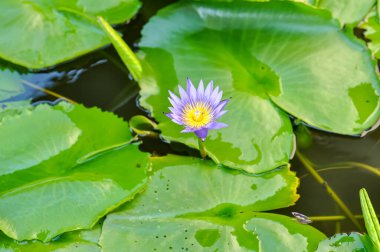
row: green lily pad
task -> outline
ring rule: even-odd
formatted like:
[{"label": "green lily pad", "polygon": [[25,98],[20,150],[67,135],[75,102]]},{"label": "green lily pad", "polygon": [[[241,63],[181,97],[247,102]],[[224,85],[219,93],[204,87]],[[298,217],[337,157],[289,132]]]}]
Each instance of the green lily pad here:
[{"label": "green lily pad", "polygon": [[0,252],[60,252],[64,251],[89,252],[99,252],[101,251],[100,247],[97,243],[100,236],[101,229],[101,225],[97,224],[93,229],[89,230],[84,230],[69,232],[62,235],[57,239],[53,241],[46,243],[41,242],[37,240],[29,241],[28,242],[24,241],[20,242],[7,237],[3,234],[0,233]]},{"label": "green lily pad", "polygon": [[168,111],[168,90],[177,91],[176,84],[184,84],[186,76],[196,82],[202,79],[206,82],[213,80],[224,92],[224,97],[233,97],[227,107],[228,112],[220,120],[230,126],[217,131],[211,131],[206,143],[207,154],[216,162],[232,167],[256,173],[270,170],[288,162],[293,148],[293,134],[290,121],[285,111],[314,127],[333,132],[352,135],[361,133],[371,127],[379,119],[379,81],[375,71],[375,64],[363,43],[345,34],[327,11],[319,10],[304,4],[286,1],[272,2],[196,2],[176,3],[160,11],[143,29],[140,55],[145,73],[139,82],[141,89],[141,104],[150,111],[159,122],[158,126],[164,138],[171,141],[178,141],[197,148],[196,137],[192,134],[180,133],[181,127],[173,123],[162,113]]},{"label": "green lily pad", "polygon": [[[0,172],[0,229],[8,236],[16,240],[35,239],[43,241],[48,241],[57,235],[67,231],[90,228],[103,216],[116,207],[130,199],[138,192],[143,189],[147,181],[146,172],[148,154],[140,152],[136,145],[126,145],[132,139],[127,123],[110,113],[102,112],[98,108],[88,109],[78,105],[74,106],[66,103],[61,103],[54,107],[41,105],[33,109],[25,109],[18,113],[7,113],[0,121],[1,140],[6,144],[1,151]],[[125,147],[113,150],[117,146]],[[25,137],[26,134],[33,137]]]},{"label": "green lily pad", "polygon": [[125,22],[135,15],[140,6],[139,0],[118,0],[102,1],[95,3],[91,0],[60,0],[48,1],[44,0],[28,1],[19,1],[5,0],[0,2],[0,18],[3,23],[0,35],[0,57],[13,63],[35,69],[49,67],[99,48],[109,43],[107,37],[97,25],[96,20],[96,16],[102,16],[112,24]]},{"label": "green lily pad", "polygon": [[146,191],[117,212],[108,215],[103,225],[100,244],[104,251],[116,251],[119,247],[124,247],[131,251],[227,251],[258,251],[261,241],[269,247],[269,243],[276,241],[285,246],[297,247],[296,243],[302,243],[303,248],[316,247],[319,241],[324,239],[324,235],[309,226],[300,224],[291,218],[277,215],[260,213],[256,212],[284,207],[294,204],[298,197],[295,190],[299,182],[294,173],[289,171],[289,167],[285,167],[260,175],[248,175],[238,171],[219,166],[212,162],[189,157],[168,156],[157,158],[151,158],[154,172]]},{"label": "green lily pad", "polygon": [[[356,23],[362,20],[373,6],[374,6],[377,0],[363,0],[359,1],[355,0],[343,0],[345,1],[339,0],[243,0],[243,1],[263,2],[276,1],[285,1],[302,2],[306,4],[314,5],[316,7],[327,10],[331,13],[333,17],[339,21],[342,25],[347,24],[351,24]],[[231,2],[242,1],[242,0],[212,0],[212,1]]]},{"label": "green lily pad", "polygon": [[24,90],[23,85],[22,87],[21,80],[19,74],[8,69],[1,69],[0,67],[0,101],[5,100],[17,95],[21,94]]},{"label": "green lily pad", "polygon": [[[28,110],[23,111],[21,114],[2,118],[0,126],[0,139],[2,139],[2,144],[0,147],[0,176],[15,172],[36,165],[49,158],[56,155],[62,151],[67,150],[75,144],[81,132],[66,114],[60,111],[52,109],[46,106],[40,106],[32,111]],[[41,127],[41,122],[45,120],[50,120],[50,124],[45,127]],[[30,144],[25,144],[26,138]],[[33,134],[30,133],[33,129]],[[51,148],[46,148],[48,146]]]},{"label": "green lily pad", "polygon": [[345,1],[337,0],[318,0],[315,5],[320,8],[328,10],[332,13],[333,17],[337,19],[343,24],[349,24],[356,23],[362,20],[370,10],[375,4],[377,0],[359,0],[361,1],[353,0],[343,0]]},{"label": "green lily pad", "polygon": [[316,252],[347,252],[351,251],[360,252],[368,252],[375,251],[368,236],[357,233],[353,233],[349,234],[337,234],[330,238],[321,241]]}]

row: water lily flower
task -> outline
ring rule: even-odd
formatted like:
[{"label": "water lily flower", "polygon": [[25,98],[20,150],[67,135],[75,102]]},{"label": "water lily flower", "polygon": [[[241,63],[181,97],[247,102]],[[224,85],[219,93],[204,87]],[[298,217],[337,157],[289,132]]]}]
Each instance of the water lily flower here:
[{"label": "water lily flower", "polygon": [[181,132],[194,132],[203,142],[207,136],[209,130],[215,130],[229,126],[227,124],[215,121],[228,111],[222,109],[229,103],[229,99],[221,100],[223,93],[217,85],[214,89],[213,81],[210,82],[205,89],[202,79],[200,82],[197,89],[193,85],[189,78],[187,80],[187,88],[186,92],[180,85],[179,90],[180,98],[170,91],[169,92],[169,100],[172,106],[169,108],[171,112],[166,114],[174,123],[184,126],[186,128]]}]

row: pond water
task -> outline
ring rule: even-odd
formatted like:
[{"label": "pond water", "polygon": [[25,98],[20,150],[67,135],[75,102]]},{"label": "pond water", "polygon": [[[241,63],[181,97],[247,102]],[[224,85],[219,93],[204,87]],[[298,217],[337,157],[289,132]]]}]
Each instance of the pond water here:
[{"label": "pond water", "polygon": [[[138,106],[138,85],[133,81],[117,54],[111,46],[78,59],[38,73],[25,73],[24,78],[33,83],[90,107],[97,106],[105,110],[111,111],[128,121],[132,116],[140,114],[147,116],[146,112]],[[310,135],[306,135],[305,140],[298,144],[298,150],[306,157],[314,163],[320,174],[342,199],[353,213],[360,215],[359,189],[365,187],[369,194],[378,213],[380,212],[380,177],[358,166],[362,164],[380,168],[380,129],[371,132],[363,138],[355,137],[341,136],[310,129]],[[298,159],[294,158],[291,162],[292,169],[301,178],[298,193],[302,196],[295,206],[275,211],[274,212],[290,216],[293,211],[301,213],[310,217],[319,216],[339,216],[343,214],[322,185],[318,184],[314,178],[309,174]],[[144,1],[144,5],[137,17],[128,24],[117,28],[124,33],[124,38],[130,46],[136,49],[142,27],[157,10],[173,1]],[[144,150],[159,155],[182,152],[182,154],[197,155],[196,151],[188,149],[182,145],[174,143],[170,145],[162,142],[158,139],[145,138],[141,147]],[[329,236],[337,232],[346,232],[357,230],[348,219],[339,221],[315,221],[311,224]],[[57,99],[54,95],[48,95],[31,87],[27,87],[28,93],[14,99],[31,98],[35,101],[53,101]],[[354,168],[352,163],[348,164],[346,162],[360,162]]]}]

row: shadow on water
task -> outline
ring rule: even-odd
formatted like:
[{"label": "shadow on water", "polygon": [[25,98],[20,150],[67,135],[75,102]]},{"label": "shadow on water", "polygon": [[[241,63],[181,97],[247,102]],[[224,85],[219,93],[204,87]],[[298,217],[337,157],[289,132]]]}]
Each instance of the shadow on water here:
[{"label": "shadow on water", "polygon": [[[102,50],[97,51],[51,69],[37,73],[23,74],[23,78],[42,87],[46,87],[55,92],[90,107],[97,106],[105,110],[112,111],[127,120],[136,115],[147,115],[137,104],[139,88],[136,82],[131,79],[123,64],[112,47],[108,47]],[[360,162],[380,168],[380,128],[370,133],[364,138],[345,137],[310,129],[312,145],[303,148],[299,147],[302,153],[315,164],[317,168],[321,168],[320,173],[332,188],[338,193],[354,214],[361,214],[359,199],[359,189],[365,186],[373,202],[375,209],[380,213],[380,178],[363,169],[355,168],[345,168],[339,167],[331,169],[332,164],[350,161]],[[274,212],[291,216],[291,212],[295,211],[310,216],[333,215],[342,215],[342,213],[331,199],[322,186],[315,182],[314,178],[308,174],[296,157],[291,163],[293,169],[301,179],[298,192],[302,196],[295,206],[275,211]],[[137,17],[128,24],[116,27],[125,34],[124,38],[131,47],[136,49],[136,44],[140,37],[141,28],[157,10],[174,1],[144,1],[144,5]],[[194,151],[181,144],[168,145],[157,139],[145,138],[141,148],[156,155],[162,155],[168,153],[173,153],[191,155],[199,155]],[[334,221],[313,222],[312,225],[329,235],[339,232],[348,232],[356,229],[348,220],[338,222]],[[55,100],[56,98],[27,87],[27,92],[20,99],[33,97],[33,101]]]}]

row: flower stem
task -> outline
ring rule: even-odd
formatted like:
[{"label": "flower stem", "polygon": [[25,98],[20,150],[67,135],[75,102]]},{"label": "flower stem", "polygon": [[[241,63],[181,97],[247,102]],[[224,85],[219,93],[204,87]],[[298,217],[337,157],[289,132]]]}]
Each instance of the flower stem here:
[{"label": "flower stem", "polygon": [[322,185],[330,196],[336,203],[344,213],[359,230],[359,231],[363,231],[362,227],[351,211],[343,201],[336,193],[328,184],[319,174],[315,169],[309,160],[305,157],[298,151],[297,150],[296,154],[298,158],[304,166],[320,185]]},{"label": "flower stem", "polygon": [[357,168],[365,170],[370,172],[375,175],[380,177],[380,169],[369,165],[367,164],[362,163],[358,162],[345,162],[343,163],[337,163],[336,165],[343,167],[346,165],[347,166],[350,168]]},{"label": "flower stem", "polygon": [[199,138],[198,137],[198,142],[200,154],[203,159],[207,157],[207,153],[205,148],[204,141],[203,141]]},{"label": "flower stem", "polygon": [[[308,218],[314,222],[323,221],[343,221],[347,219],[347,217],[343,215],[327,215],[325,216],[308,216]],[[353,216],[357,219],[362,219],[364,218],[363,215],[355,215]],[[380,217],[380,215],[376,215],[379,217]]]}]

